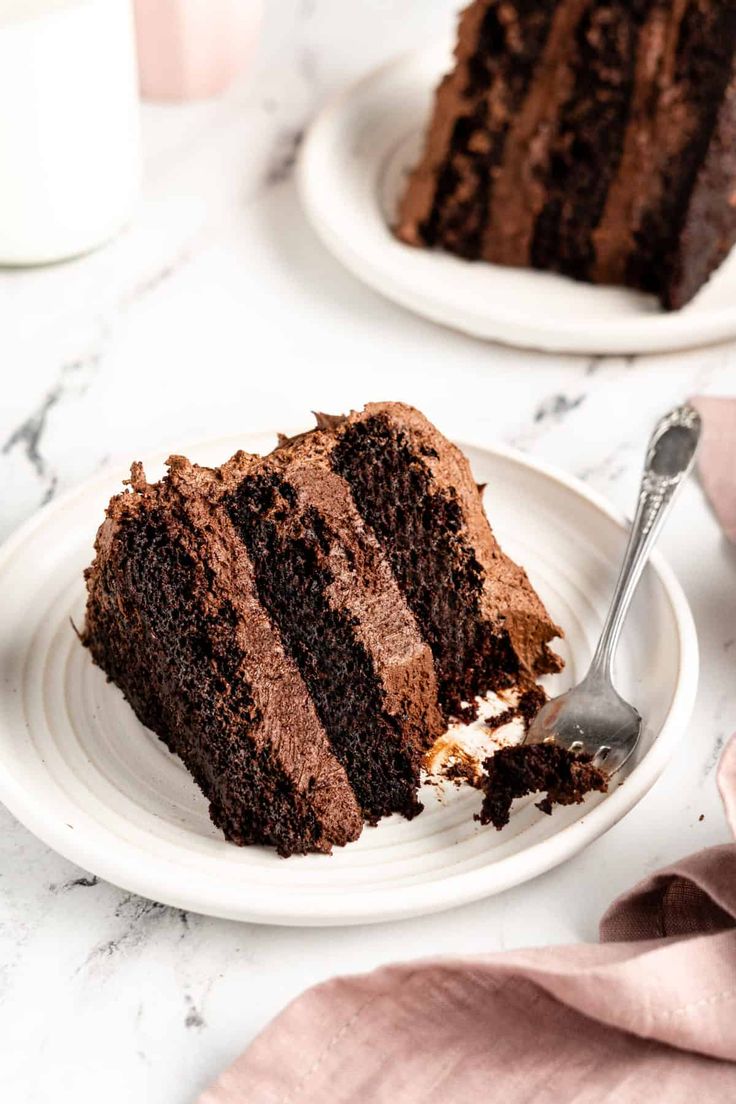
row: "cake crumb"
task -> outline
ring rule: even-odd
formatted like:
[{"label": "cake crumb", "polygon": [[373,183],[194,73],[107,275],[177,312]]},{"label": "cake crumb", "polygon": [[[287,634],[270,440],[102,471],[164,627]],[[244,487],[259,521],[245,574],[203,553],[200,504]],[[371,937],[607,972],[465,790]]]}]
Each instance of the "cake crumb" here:
[{"label": "cake crumb", "polygon": [[547,701],[547,697],[546,693],[542,687],[536,684],[532,684],[521,694],[517,707],[517,713],[522,718],[525,732],[528,732],[531,724]]},{"label": "cake crumb", "polygon": [[454,751],[452,756],[444,770],[444,778],[458,786],[468,784],[476,788],[480,786],[481,781],[479,765],[477,761],[463,749],[458,747]]},{"label": "cake crumb", "polygon": [[544,814],[551,814],[554,804],[567,805],[581,803],[588,791],[606,792],[608,784],[605,775],[592,764],[592,756],[583,753],[576,754],[554,743],[515,745],[500,749],[483,763],[485,774],[482,784],[484,799],[478,819],[484,824],[492,824],[499,830],[509,823],[512,800],[533,793],[546,794],[536,805]]},{"label": "cake crumb", "polygon": [[484,718],[483,722],[485,726],[489,731],[493,732],[502,727],[512,722],[518,715],[518,711],[517,707],[510,707],[497,714]]},{"label": "cake crumb", "polygon": [[528,732],[531,724],[547,700],[547,695],[543,688],[536,684],[530,684],[523,690],[515,704],[510,705],[501,712],[484,718],[482,723],[492,732],[518,719],[522,721],[524,732]]}]

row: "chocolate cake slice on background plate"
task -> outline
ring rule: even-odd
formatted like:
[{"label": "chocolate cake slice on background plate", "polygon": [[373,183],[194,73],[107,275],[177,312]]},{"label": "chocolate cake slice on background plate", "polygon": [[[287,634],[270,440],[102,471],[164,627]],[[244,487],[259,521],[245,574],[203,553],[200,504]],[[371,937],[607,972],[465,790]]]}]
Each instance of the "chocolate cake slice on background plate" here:
[{"label": "chocolate cake slice on background plate", "polygon": [[241,452],[214,470],[172,456],[164,479],[149,485],[140,464],[133,465],[129,488],[113,498],[97,537],[95,560],[87,572],[88,602],[83,641],[96,661],[123,692],[140,719],[180,756],[210,802],[211,817],[231,842],[272,844],[282,854],[329,850],[359,837],[363,826],[393,812],[412,818],[421,808],[417,795],[426,755],[454,718],[472,719],[480,697],[492,691],[527,693],[538,677],[562,666],[549,644],[559,633],[522,570],[503,553],[492,534],[467,460],[419,412],[402,404],[383,403],[345,417],[318,416],[317,429],[282,442],[266,457]]},{"label": "chocolate cake slice on background plate", "polygon": [[686,305],[725,258],[736,239],[736,5],[718,0],[473,0],[460,17],[454,68],[439,86],[422,156],[411,174],[401,202],[395,230],[398,238],[414,246],[436,247],[468,259],[555,271],[579,280],[629,286],[657,295],[668,310]]}]

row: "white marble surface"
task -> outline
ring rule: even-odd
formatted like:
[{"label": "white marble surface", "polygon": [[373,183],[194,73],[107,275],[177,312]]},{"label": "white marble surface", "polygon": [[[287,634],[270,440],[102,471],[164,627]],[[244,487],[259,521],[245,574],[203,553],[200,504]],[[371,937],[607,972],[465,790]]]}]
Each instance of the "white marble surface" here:
[{"label": "white marble surface", "polygon": [[[0,536],[4,537],[45,502],[114,458],[129,460],[160,446],[182,450],[193,439],[303,423],[309,409],[342,410],[376,398],[414,402],[451,435],[511,443],[586,480],[626,510],[633,502],[644,441],[658,413],[692,393],[736,393],[736,348],[729,346],[656,358],[602,360],[543,356],[482,344],[416,319],[363,288],[326,254],[300,214],[291,176],[303,126],[329,93],[387,55],[445,28],[454,0],[425,0],[421,6],[388,0],[271,0],[257,69],[219,103],[144,108],[146,187],[136,222],[110,247],[73,263],[41,270],[0,272],[0,481]],[[294,930],[241,925],[180,913],[105,884],[54,855],[0,808],[0,1099],[9,1104],[188,1103],[285,1003],[306,986],[338,972],[362,971],[399,958],[596,938],[596,923],[610,899],[647,872],[686,852],[727,839],[714,781],[719,749],[736,724],[736,552],[726,548],[694,482],[688,488],[661,542],[691,601],[703,649],[700,693],[689,732],[661,782],[622,823],[568,865],[508,894],[443,915],[373,928]]]}]

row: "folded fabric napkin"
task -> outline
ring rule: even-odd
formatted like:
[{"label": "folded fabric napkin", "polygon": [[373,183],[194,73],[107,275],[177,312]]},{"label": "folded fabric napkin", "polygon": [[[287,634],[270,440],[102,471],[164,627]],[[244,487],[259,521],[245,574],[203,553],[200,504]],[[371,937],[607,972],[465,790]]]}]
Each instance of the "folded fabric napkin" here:
[{"label": "folded fabric napkin", "polygon": [[[505,1104],[635,1104],[650,1100],[679,1104],[736,1101],[736,847],[735,843],[707,849],[653,876],[613,904],[601,923],[601,944],[546,948],[388,967],[365,976],[334,980],[308,991],[288,1007],[200,1099],[199,1104],[411,1104],[501,1101]],[[697,400],[707,426],[700,473],[719,517],[736,533],[736,400]],[[736,736],[721,757],[719,783],[731,829],[736,835]],[[718,477],[724,459],[729,465],[730,483]]]}]

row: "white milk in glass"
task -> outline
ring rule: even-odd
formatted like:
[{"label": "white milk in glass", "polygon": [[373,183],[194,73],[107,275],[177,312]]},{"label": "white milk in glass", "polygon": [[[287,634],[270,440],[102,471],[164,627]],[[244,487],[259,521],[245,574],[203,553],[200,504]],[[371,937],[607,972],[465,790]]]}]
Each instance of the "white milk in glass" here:
[{"label": "white milk in glass", "polygon": [[0,0],[0,265],[25,265],[47,263],[82,254],[109,239],[130,219],[137,195],[140,175],[138,97],[131,0]]}]

